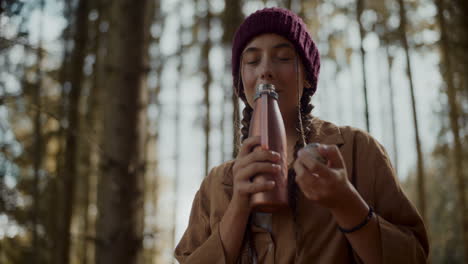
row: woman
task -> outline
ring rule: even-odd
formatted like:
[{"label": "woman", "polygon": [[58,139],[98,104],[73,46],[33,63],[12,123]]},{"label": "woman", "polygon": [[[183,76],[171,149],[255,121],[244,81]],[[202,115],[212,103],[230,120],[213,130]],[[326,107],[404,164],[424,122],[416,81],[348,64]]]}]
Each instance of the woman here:
[{"label": "woman", "polygon": [[[383,147],[367,133],[351,127],[340,127],[312,116],[310,100],[316,90],[320,63],[318,51],[302,20],[288,9],[268,8],[256,12],[246,18],[235,34],[232,50],[232,59],[234,86],[236,93],[246,104],[243,112],[242,143],[238,156],[233,160],[214,168],[204,180],[193,201],[189,225],[175,251],[176,258],[182,263],[406,263],[426,263],[429,249],[425,228],[420,216],[399,187],[389,159]],[[258,137],[247,137],[256,86],[261,83],[274,83],[279,95],[279,105],[286,129],[288,150],[290,204],[289,209],[271,214],[253,212],[250,200],[252,194],[275,188],[275,182],[269,181],[254,183],[250,179],[259,173],[277,173],[280,169],[278,165],[279,154],[268,151],[252,151],[260,142]],[[312,142],[321,143],[318,152],[328,160],[327,165],[317,162],[302,146]]]}]

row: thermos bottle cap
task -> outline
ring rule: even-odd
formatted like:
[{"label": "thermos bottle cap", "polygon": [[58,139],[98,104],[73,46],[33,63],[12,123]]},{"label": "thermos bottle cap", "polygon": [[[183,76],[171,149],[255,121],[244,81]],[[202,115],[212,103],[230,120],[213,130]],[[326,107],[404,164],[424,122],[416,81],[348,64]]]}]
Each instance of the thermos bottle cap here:
[{"label": "thermos bottle cap", "polygon": [[272,84],[264,83],[262,83],[258,85],[256,89],[256,93],[254,99],[254,101],[259,98],[262,94],[267,94],[274,98],[274,99],[278,100],[278,94],[277,94],[275,86]]},{"label": "thermos bottle cap", "polygon": [[272,84],[266,83],[262,83],[257,86],[257,92],[268,90],[269,91],[275,91],[275,86]]}]

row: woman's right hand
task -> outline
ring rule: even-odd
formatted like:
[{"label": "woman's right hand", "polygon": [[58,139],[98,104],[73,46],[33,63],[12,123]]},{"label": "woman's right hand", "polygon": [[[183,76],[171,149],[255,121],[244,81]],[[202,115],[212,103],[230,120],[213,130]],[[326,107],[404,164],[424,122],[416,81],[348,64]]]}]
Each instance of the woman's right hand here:
[{"label": "woman's right hand", "polygon": [[231,202],[238,210],[249,213],[253,207],[250,201],[251,195],[260,192],[264,192],[272,189],[276,186],[274,181],[259,180],[254,182],[251,179],[256,175],[262,173],[281,173],[281,167],[278,163],[280,160],[280,155],[276,152],[261,149],[253,151],[255,147],[260,146],[260,136],[246,138],[243,143],[233,166],[233,196]]}]

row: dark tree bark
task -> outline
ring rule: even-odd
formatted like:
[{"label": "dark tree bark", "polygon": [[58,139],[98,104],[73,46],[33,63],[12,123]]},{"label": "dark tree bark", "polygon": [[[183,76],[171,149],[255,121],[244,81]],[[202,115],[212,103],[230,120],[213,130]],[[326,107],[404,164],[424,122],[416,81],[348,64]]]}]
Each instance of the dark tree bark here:
[{"label": "dark tree bark", "polygon": [[446,92],[448,100],[450,125],[450,129],[453,135],[454,145],[452,149],[455,168],[454,174],[456,183],[459,206],[459,212],[461,212],[462,234],[461,233],[465,263],[468,261],[468,209],[466,205],[466,194],[465,181],[463,173],[463,156],[462,143],[460,134],[459,117],[459,108],[457,100],[457,89],[455,86],[453,75],[453,70],[447,33],[446,22],[443,14],[445,9],[443,0],[436,0],[437,12],[437,17],[440,28],[441,35],[440,40],[440,46],[442,57],[442,67],[441,71],[446,84]]},{"label": "dark tree bark", "polygon": [[305,19],[306,20],[305,14],[305,10],[304,5],[305,7],[305,1],[307,0],[299,0],[299,9],[298,14],[306,23]]},{"label": "dark tree bark", "polygon": [[[226,61],[230,61],[231,47],[231,43],[237,28],[240,24],[243,18],[242,11],[243,0],[225,0],[225,8],[222,14],[222,19],[224,31],[222,40],[225,47]],[[239,103],[238,98],[234,92],[234,87],[230,86],[226,92],[231,95],[230,97],[231,103],[233,110],[232,120],[233,128],[233,143],[232,158],[235,158],[237,155],[240,143],[240,126]],[[226,67],[230,69],[231,65],[226,63]]]},{"label": "dark tree bark", "polygon": [[58,249],[60,242],[60,225],[62,223],[62,213],[64,209],[63,199],[64,195],[61,182],[64,176],[64,163],[65,141],[65,127],[64,127],[68,105],[68,98],[65,85],[69,79],[70,59],[70,52],[69,48],[71,39],[71,30],[72,26],[71,19],[73,12],[71,5],[71,0],[65,0],[63,15],[67,18],[67,24],[63,32],[63,48],[62,61],[59,76],[59,82],[61,86],[61,104],[58,108],[60,109],[58,116],[60,126],[57,134],[58,150],[56,156],[56,172],[55,177],[50,180],[51,189],[52,195],[49,196],[49,201],[48,201],[50,208],[57,208],[57,211],[50,216],[51,236],[52,237],[50,253],[54,264],[61,264],[60,253],[57,249]]},{"label": "dark tree bark", "polygon": [[395,116],[394,85],[392,81],[392,75],[394,56],[391,54],[390,49],[391,46],[394,42],[399,40],[398,35],[395,35],[395,32],[391,31],[387,25],[389,17],[389,13],[385,12],[383,21],[382,21],[381,25],[383,28],[383,34],[382,38],[384,43],[385,53],[387,58],[388,72],[387,76],[388,76],[389,102],[390,108],[390,112],[392,135],[392,142],[393,156],[394,166],[397,176],[398,174],[398,149],[397,140],[396,121]]},{"label": "dark tree bark", "polygon": [[[179,43],[177,54],[178,63],[177,68],[177,72],[180,77],[175,81],[175,110],[174,127],[175,131],[174,144],[175,148],[174,167],[173,195],[173,205],[172,212],[173,222],[171,238],[171,248],[176,248],[176,233],[177,213],[179,193],[180,165],[181,167],[180,158],[181,151],[180,146],[181,137],[180,132],[180,113],[182,113],[181,102],[181,98],[184,96],[181,92],[181,78],[183,75],[183,54],[184,48],[182,44],[182,36],[184,28],[181,23],[178,33]],[[205,158],[207,161],[209,157],[209,153],[205,152]],[[209,143],[206,144],[207,151],[209,151]],[[208,100],[208,108],[209,106],[209,100],[204,99],[206,105]],[[176,263],[176,259],[172,258],[173,263]],[[209,95],[209,90],[205,87],[205,93],[207,89]],[[209,135],[209,131],[207,132],[204,133]]]},{"label": "dark tree bark", "polygon": [[209,53],[211,49],[212,45],[210,36],[211,20],[212,15],[209,8],[210,4],[209,1],[206,1],[207,10],[206,15],[203,19],[204,29],[207,35],[202,47],[201,56],[201,60],[202,70],[205,76],[203,87],[204,87],[204,92],[203,103],[205,107],[204,129],[205,141],[205,167],[204,175],[208,175],[209,170],[210,152],[210,146],[211,124],[211,111],[210,92],[210,88],[212,81],[212,75],[210,69]]},{"label": "dark tree bark", "polygon": [[67,264],[70,263],[70,229],[75,201],[75,186],[77,175],[77,168],[78,132],[80,128],[79,119],[79,101],[81,96],[83,77],[83,70],[88,32],[88,0],[79,0],[76,12],[76,31],[74,37],[74,47],[71,56],[71,78],[70,83],[71,87],[69,97],[68,122],[68,127],[65,133],[66,143],[64,166],[64,171],[62,180],[63,202],[62,220],[59,224],[59,239],[60,243],[57,244],[58,259],[59,263]]},{"label": "dark tree bark", "polygon": [[414,128],[416,148],[417,152],[417,187],[418,203],[418,207],[422,216],[425,221],[426,225],[428,224],[427,219],[426,213],[425,184],[423,157],[420,140],[418,124],[416,101],[414,91],[414,85],[411,67],[410,55],[409,46],[406,34],[406,25],[407,23],[405,6],[403,0],[399,0],[400,12],[400,35],[403,46],[405,51],[407,72],[409,83],[411,95],[412,111]]},{"label": "dark tree bark", "polygon": [[387,43],[386,51],[388,67],[388,81],[390,98],[389,98],[391,122],[392,136],[392,147],[393,149],[394,167],[397,174],[398,176],[398,154],[397,141],[396,128],[395,113],[394,90],[391,75],[393,63],[393,57],[389,52],[388,45]]},{"label": "dark tree bark", "polygon": [[103,154],[100,166],[101,175],[99,187],[96,260],[97,264],[133,264],[141,262],[143,245],[144,204],[144,178],[146,167],[145,147],[147,134],[146,125],[146,110],[147,102],[146,79],[148,68],[148,49],[149,43],[151,14],[155,11],[151,10],[148,0],[135,1],[129,0],[117,0],[110,2],[108,49],[106,67],[106,80],[105,93],[106,103],[104,107],[103,132]]},{"label": "dark tree bark", "polygon": [[[158,110],[156,118],[156,127],[153,136],[154,144],[147,144],[154,149],[158,148],[160,131],[160,126],[162,119],[164,109],[159,96],[162,88],[162,81],[160,77],[162,75],[163,67],[165,64],[166,59],[161,52],[160,46],[159,45],[162,33],[160,31],[158,35],[153,35],[153,41],[157,45],[157,51],[155,57],[157,62],[154,71],[158,77],[154,89],[151,94],[151,102],[155,104]],[[153,184],[154,184],[148,196],[150,201],[152,201],[156,206],[160,195],[159,184],[161,177],[159,174],[159,158],[157,154],[155,154],[155,159],[148,159],[151,163],[147,168],[157,175],[152,180]],[[154,2],[155,8],[154,23],[162,24],[164,20],[164,15],[161,10],[160,1]],[[151,261],[153,261],[160,258],[161,251],[159,243],[154,243],[154,247],[149,249],[153,252]],[[152,223],[157,228],[159,223]],[[157,207],[153,212],[157,213]]]},{"label": "dark tree bark", "polygon": [[80,222],[80,227],[81,233],[79,237],[79,242],[78,257],[81,264],[93,263],[93,254],[91,253],[94,246],[90,237],[95,237],[94,232],[95,220],[90,215],[89,209],[91,204],[96,204],[96,191],[97,185],[100,150],[97,143],[101,141],[100,134],[101,136],[102,126],[100,120],[102,120],[102,103],[104,101],[102,88],[104,84],[102,76],[103,71],[102,62],[104,55],[104,51],[101,45],[106,36],[106,32],[101,32],[100,27],[101,23],[105,21],[104,0],[96,0],[92,5],[92,10],[98,14],[97,20],[90,22],[90,32],[92,31],[89,50],[94,56],[94,61],[92,75],[90,81],[89,95],[86,99],[86,111],[82,120],[84,126],[80,126],[80,136],[81,146],[79,150],[80,167],[78,171],[80,176],[82,189],[78,195],[81,209],[78,215]]},{"label": "dark tree bark", "polygon": [[40,0],[40,12],[41,16],[39,24],[39,41],[36,54],[36,86],[34,90],[33,101],[36,108],[34,119],[34,158],[33,167],[34,173],[33,196],[32,226],[32,237],[33,243],[32,247],[33,251],[33,257],[32,259],[33,263],[37,263],[39,259],[38,226],[40,202],[39,190],[40,172],[42,165],[43,148],[41,115],[42,109],[41,96],[43,75],[42,71],[43,53],[42,47],[43,45],[43,18],[45,2],[44,0]]},{"label": "dark tree bark", "polygon": [[365,50],[363,46],[363,40],[365,36],[365,31],[362,24],[361,20],[361,16],[364,10],[364,0],[357,0],[356,5],[356,10],[357,16],[356,18],[359,26],[360,38],[360,48],[361,58],[362,70],[363,86],[363,90],[365,109],[365,116],[366,128],[368,132],[370,132],[369,115],[369,111],[368,96],[367,89],[366,66],[366,61],[365,63],[366,54]]}]

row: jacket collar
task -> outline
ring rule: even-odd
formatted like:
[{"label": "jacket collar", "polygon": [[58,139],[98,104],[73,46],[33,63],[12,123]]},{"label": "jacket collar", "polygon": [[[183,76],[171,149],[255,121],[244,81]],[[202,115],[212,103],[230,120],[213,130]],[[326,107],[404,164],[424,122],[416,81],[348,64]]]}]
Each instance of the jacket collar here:
[{"label": "jacket collar", "polygon": [[[312,133],[310,142],[312,142],[330,145],[336,145],[339,147],[344,144],[344,139],[342,134],[338,126],[334,125],[333,123],[322,120],[317,117],[313,117],[312,122],[312,128],[313,132]],[[230,161],[225,171],[222,176],[223,178],[222,183],[228,186],[232,186],[233,182],[232,177],[233,177],[232,172],[232,167],[235,161]]]}]

